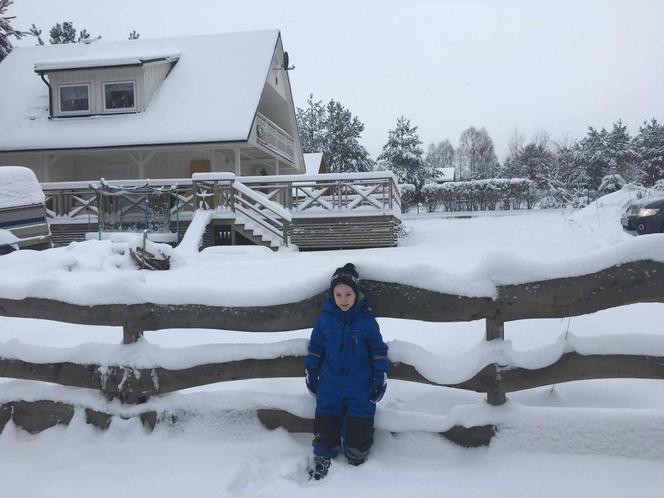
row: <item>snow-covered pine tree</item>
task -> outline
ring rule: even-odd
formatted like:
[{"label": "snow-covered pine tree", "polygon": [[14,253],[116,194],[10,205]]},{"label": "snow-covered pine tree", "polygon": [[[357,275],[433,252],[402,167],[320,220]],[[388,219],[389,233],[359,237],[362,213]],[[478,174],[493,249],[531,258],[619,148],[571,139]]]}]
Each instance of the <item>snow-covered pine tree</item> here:
[{"label": "snow-covered pine tree", "polygon": [[[552,181],[558,183],[562,189],[568,192],[568,197],[573,200],[582,197],[586,197],[584,202],[588,202],[587,195],[585,191],[588,182],[585,169],[579,166],[579,143],[564,141],[560,143],[555,143],[554,162],[552,176]],[[572,203],[578,205],[583,202],[577,199]]]},{"label": "snow-covered pine tree", "polygon": [[76,43],[76,30],[73,26],[73,22],[66,21],[61,24],[57,23],[50,29],[49,33],[50,37],[49,42],[52,44],[59,44]]},{"label": "snow-covered pine tree", "polygon": [[640,158],[640,171],[644,185],[648,186],[652,186],[659,180],[664,179],[664,125],[660,125],[654,117],[650,122],[645,122],[639,127],[639,132],[634,138],[635,150],[638,154]]},{"label": "snow-covered pine tree", "polygon": [[409,119],[402,116],[397,121],[395,130],[388,130],[388,140],[378,158],[380,166],[393,172],[397,178],[398,183],[409,183],[415,185],[419,192],[429,173],[426,163],[423,158],[424,153],[421,147],[422,143],[417,133],[417,126],[411,126]]},{"label": "snow-covered pine tree", "polygon": [[16,16],[6,16],[8,7],[13,4],[13,0],[0,0],[0,62],[6,57],[13,48],[10,38],[11,36],[18,40],[26,33],[16,30],[11,26],[11,22]]},{"label": "snow-covered pine tree", "polygon": [[585,170],[588,182],[588,188],[593,191],[596,191],[601,183],[602,178],[609,173],[610,163],[610,159],[607,146],[608,134],[607,130],[603,128],[599,131],[592,127],[588,127],[588,135],[579,142],[579,151],[578,158],[580,166]]},{"label": "snow-covered pine tree", "polygon": [[30,26],[29,34],[33,36],[37,39],[37,45],[42,46],[44,45],[44,42],[42,38],[41,39],[42,30],[38,29],[34,23]]},{"label": "snow-covered pine tree", "polygon": [[359,139],[364,129],[363,123],[347,109],[338,102],[331,100],[326,107],[326,118],[324,122],[325,132],[325,154],[330,172],[364,172],[373,170],[373,162],[365,148],[359,143]]},{"label": "snow-covered pine tree", "polygon": [[325,147],[325,131],[326,111],[321,100],[315,101],[313,95],[310,93],[306,108],[297,108],[296,115],[301,146],[304,153],[312,153],[323,152]]},{"label": "snow-covered pine tree", "polygon": [[311,93],[305,109],[297,108],[297,119],[300,139],[303,152],[323,152],[330,172],[361,172],[373,170],[373,162],[365,148],[359,143],[359,139],[364,129],[363,123],[340,103],[332,99],[324,106],[321,101],[315,101]]},{"label": "snow-covered pine tree", "polygon": [[639,156],[634,149],[633,141],[629,134],[625,125],[623,125],[620,119],[613,126],[612,130],[608,133],[606,142],[609,165],[609,174],[616,175],[620,175],[625,181],[637,183],[641,181],[641,171],[639,167]]}]

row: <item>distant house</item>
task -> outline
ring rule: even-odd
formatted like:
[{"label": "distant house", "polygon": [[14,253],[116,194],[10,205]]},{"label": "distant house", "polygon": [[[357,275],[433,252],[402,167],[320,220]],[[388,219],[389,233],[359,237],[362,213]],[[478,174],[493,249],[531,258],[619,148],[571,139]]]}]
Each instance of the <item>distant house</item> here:
[{"label": "distant house", "polygon": [[106,43],[102,42],[16,48],[0,65],[0,165],[19,165],[31,168],[42,183],[96,179],[189,178],[195,172],[229,171],[242,176],[304,174],[305,166],[300,146],[288,73],[288,60],[278,30],[158,39],[144,39]]},{"label": "distant house", "polygon": [[456,181],[456,170],[453,166],[448,168],[438,168],[434,177],[434,181],[437,183],[443,183]]},{"label": "distant house", "polygon": [[307,175],[320,174],[328,173],[328,167],[323,153],[304,153],[305,171]]}]

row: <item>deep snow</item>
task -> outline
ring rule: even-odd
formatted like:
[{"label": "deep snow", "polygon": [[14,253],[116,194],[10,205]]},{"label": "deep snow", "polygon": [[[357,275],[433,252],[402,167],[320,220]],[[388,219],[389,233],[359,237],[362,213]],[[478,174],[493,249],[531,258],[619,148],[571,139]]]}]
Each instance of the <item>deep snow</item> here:
[{"label": "deep snow", "polygon": [[[152,400],[145,407],[186,414],[178,425],[162,425],[149,436],[135,420],[116,420],[106,433],[85,425],[80,412],[69,428],[57,427],[33,437],[9,424],[0,438],[0,478],[4,489],[25,496],[255,496],[375,496],[462,497],[661,496],[664,453],[664,384],[660,381],[629,379],[574,382],[513,393],[504,407],[487,406],[480,394],[392,380],[376,415],[376,444],[368,463],[357,469],[335,460],[328,480],[312,485],[303,478],[312,437],[262,429],[252,412],[261,405],[282,408],[310,417],[314,406],[300,379],[260,379],[203,386]],[[181,257],[182,279],[186,269],[197,277],[170,284],[167,276],[135,271],[120,250],[123,243],[89,241],[66,249],[37,252],[24,251],[0,257],[0,268],[10,274],[0,290],[3,295],[41,295],[51,285],[73,300],[109,298],[94,286],[95,279],[126,287],[134,300],[148,287],[154,294],[160,285],[181,293],[212,288],[216,300],[241,303],[282,299],[284,303],[323,289],[333,268],[348,261],[356,262],[363,275],[409,281],[425,277],[429,285],[473,291],[480,280],[488,291],[500,281],[585,269],[630,256],[663,260],[664,234],[635,238],[623,233],[617,219],[630,193],[623,192],[581,211],[532,211],[468,218],[446,218],[441,215],[410,215],[405,222],[410,233],[397,249],[313,253],[271,252],[255,248],[213,249]],[[441,324],[380,318],[379,322],[393,359],[412,357],[428,375],[447,380],[469,374],[494,354],[521,365],[540,366],[554,361],[562,351],[664,354],[662,331],[664,304],[642,303],[569,319],[523,320],[506,324],[506,341],[487,345],[483,340],[483,322]],[[92,327],[26,319],[0,318],[0,353],[44,362],[55,357],[107,360],[121,354],[123,360],[141,363],[170,361],[177,365],[233,355],[271,355],[303,349],[309,330],[274,333],[248,333],[208,330],[173,330],[148,332],[143,343],[129,347],[120,346],[121,330],[115,327]],[[0,399],[59,399],[128,415],[137,410],[107,402],[95,392],[23,381],[0,382]],[[496,423],[501,428],[489,448],[461,449],[432,433],[458,423],[467,424]],[[236,276],[252,281],[238,289],[229,284]],[[437,282],[447,276],[454,282]]]}]

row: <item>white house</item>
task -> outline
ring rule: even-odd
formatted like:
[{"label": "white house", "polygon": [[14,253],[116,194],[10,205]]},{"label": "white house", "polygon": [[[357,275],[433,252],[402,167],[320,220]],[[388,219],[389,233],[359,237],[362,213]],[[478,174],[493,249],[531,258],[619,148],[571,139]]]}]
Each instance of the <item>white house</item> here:
[{"label": "white house", "polygon": [[437,168],[436,173],[434,177],[434,182],[441,183],[452,182],[456,180],[456,169],[453,167],[448,167],[444,168]]},{"label": "white house", "polygon": [[14,49],[0,65],[0,165],[19,165],[31,168],[42,183],[96,179],[187,178],[196,172],[230,171],[238,175],[304,174],[305,166],[299,141],[288,72],[288,55],[284,52],[279,30],[260,31],[171,38],[68,44]]}]

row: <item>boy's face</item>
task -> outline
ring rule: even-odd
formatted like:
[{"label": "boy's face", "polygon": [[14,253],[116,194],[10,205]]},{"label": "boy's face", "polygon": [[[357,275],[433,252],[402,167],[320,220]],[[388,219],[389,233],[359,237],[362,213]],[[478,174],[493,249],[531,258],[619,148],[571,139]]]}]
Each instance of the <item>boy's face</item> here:
[{"label": "boy's face", "polygon": [[351,287],[345,284],[339,284],[334,287],[333,294],[336,305],[343,311],[347,311],[354,305],[356,297],[355,293]]}]

